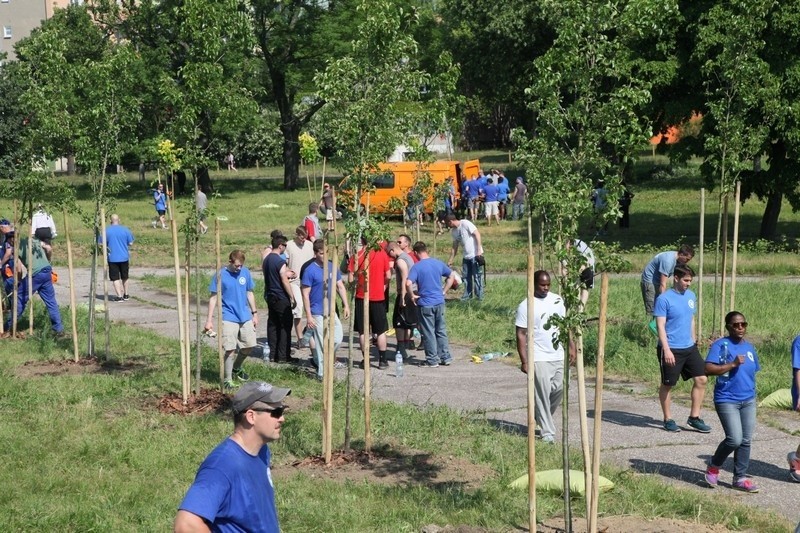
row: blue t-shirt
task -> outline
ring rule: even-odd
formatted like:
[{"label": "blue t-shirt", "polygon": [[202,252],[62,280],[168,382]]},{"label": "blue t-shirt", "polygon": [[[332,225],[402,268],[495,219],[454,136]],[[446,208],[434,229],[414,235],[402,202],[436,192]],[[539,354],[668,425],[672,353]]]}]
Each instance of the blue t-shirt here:
[{"label": "blue t-shirt", "polygon": [[[248,291],[253,291],[254,287],[254,283],[249,270],[245,266],[238,272],[231,272],[228,267],[221,269],[222,299],[223,320],[228,322],[243,323],[252,319],[252,313],[247,298]],[[212,276],[209,286],[209,292],[213,294],[217,294],[217,276]]]},{"label": "blue t-shirt", "polygon": [[728,337],[723,337],[714,342],[711,346],[705,361],[718,364],[724,343],[727,343],[728,349],[727,363],[731,361],[739,355],[745,355],[745,360],[743,364],[729,371],[729,376],[716,375],[716,382],[714,392],[714,403],[728,403],[748,401],[754,399],[756,395],[755,373],[760,370],[760,366],[756,351],[752,344],[744,340],[736,343]]},{"label": "blue t-shirt", "polygon": [[657,254],[648,264],[643,271],[641,281],[650,283],[656,286],[660,286],[660,280],[661,274],[671,278],[677,261],[677,253],[674,251],[668,251]]},{"label": "blue t-shirt", "polygon": [[444,296],[442,292],[442,283],[441,278],[445,278],[449,277],[452,271],[447,265],[438,259],[429,257],[421,260],[413,265],[409,273],[408,279],[412,282],[417,284],[417,293],[419,297],[416,304],[420,307],[429,307],[439,305],[444,303]]},{"label": "blue t-shirt", "polygon": [[447,191],[448,193],[446,197],[445,195],[444,201],[444,205],[446,210],[450,210],[453,206],[452,207],[451,197],[454,197],[455,193],[455,189],[453,185],[447,185]]},{"label": "blue t-shirt", "polygon": [[155,209],[158,211],[166,211],[166,196],[164,192],[154,191],[154,197]]},{"label": "blue t-shirt", "polygon": [[274,490],[270,468],[270,452],[268,446],[263,446],[257,456],[252,456],[233,440],[228,438],[217,446],[202,463],[194,480],[179,508],[197,515],[207,521],[212,531],[219,532],[249,532],[276,533],[280,531],[275,503]]},{"label": "blue t-shirt", "polygon": [[[116,263],[129,261],[129,257],[128,246],[134,242],[134,238],[131,232],[127,227],[116,224],[117,225],[111,225],[106,228],[106,238],[108,250],[108,261]],[[99,237],[98,242],[103,242]]]},{"label": "blue t-shirt", "polygon": [[696,295],[690,290],[686,290],[682,295],[673,289],[669,289],[656,298],[653,317],[666,317],[665,329],[670,349],[683,349],[692,347],[695,343],[692,337],[692,325],[693,317],[696,311]]},{"label": "blue t-shirt", "polygon": [[508,197],[510,191],[507,178],[502,181],[497,183],[498,192],[500,201],[507,201]]},{"label": "blue t-shirt", "polygon": [[800,392],[797,387],[796,378],[797,373],[800,372],[800,334],[794,340],[792,344],[792,374],[791,387],[792,401],[793,403],[792,408],[796,407]]},{"label": "blue t-shirt", "polygon": [[494,202],[499,200],[499,192],[497,186],[493,184],[486,184],[483,189],[485,196],[485,202]]},{"label": "blue t-shirt", "polygon": [[[324,311],[323,278],[324,280],[323,266],[314,261],[303,269],[301,277],[301,287],[310,287],[309,295],[310,305],[310,310],[312,315],[328,315]],[[328,265],[329,273],[329,279],[332,278],[331,272],[335,271],[337,282],[341,280],[341,272],[333,266],[333,264],[330,260]],[[329,283],[328,292],[328,297],[332,298],[334,294],[334,284]]]},{"label": "blue t-shirt", "polygon": [[478,179],[474,180],[471,180],[467,182],[468,191],[467,192],[469,198],[471,199],[478,198],[479,194],[480,185]]}]

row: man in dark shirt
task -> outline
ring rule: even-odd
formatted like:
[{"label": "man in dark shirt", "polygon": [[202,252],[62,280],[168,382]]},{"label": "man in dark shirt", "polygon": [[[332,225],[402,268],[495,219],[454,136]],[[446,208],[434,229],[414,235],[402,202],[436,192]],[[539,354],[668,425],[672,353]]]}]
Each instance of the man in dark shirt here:
[{"label": "man in dark shirt", "polygon": [[268,306],[267,336],[271,354],[275,362],[291,362],[295,359],[290,356],[291,334],[293,319],[292,310],[296,304],[290,284],[290,280],[297,275],[288,268],[285,260],[281,256],[285,251],[288,242],[285,236],[281,235],[272,239],[272,250],[263,260],[262,267],[265,283],[264,297]]}]

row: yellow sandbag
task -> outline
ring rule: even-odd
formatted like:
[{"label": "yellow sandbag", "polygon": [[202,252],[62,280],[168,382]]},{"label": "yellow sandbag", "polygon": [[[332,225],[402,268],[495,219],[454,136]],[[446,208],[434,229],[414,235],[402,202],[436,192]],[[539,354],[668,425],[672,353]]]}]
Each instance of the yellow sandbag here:
[{"label": "yellow sandbag", "polygon": [[781,389],[777,390],[762,400],[759,406],[764,407],[770,407],[784,409],[792,409],[792,401],[791,390],[787,388],[788,389]]},{"label": "yellow sandbag", "polygon": [[[537,489],[563,494],[563,470],[548,470],[536,473],[536,481]],[[572,493],[583,495],[585,492],[584,472],[570,469],[570,489]],[[528,485],[528,473],[509,483],[509,488],[522,489],[527,489]],[[614,483],[601,475],[599,481],[599,485],[600,491],[606,491],[614,488]]]}]

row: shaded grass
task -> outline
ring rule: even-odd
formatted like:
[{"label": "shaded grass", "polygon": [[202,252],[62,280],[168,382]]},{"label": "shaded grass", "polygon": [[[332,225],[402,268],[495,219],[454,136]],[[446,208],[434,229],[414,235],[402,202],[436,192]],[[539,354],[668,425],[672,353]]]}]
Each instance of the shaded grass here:
[{"label": "shaded grass", "polygon": [[[203,458],[232,428],[227,412],[185,417],[159,413],[153,406],[162,394],[177,390],[179,381],[178,342],[115,323],[111,358],[118,362],[138,362],[128,371],[21,377],[21,365],[26,361],[69,358],[70,345],[54,341],[48,356],[40,353],[38,339],[8,342],[0,365],[0,451],[5,461],[0,473],[0,521],[6,530],[152,531],[169,529],[177,506]],[[467,524],[503,531],[524,525],[527,520],[526,491],[510,491],[506,485],[527,470],[525,437],[495,429],[486,421],[471,419],[441,406],[425,408],[378,402],[372,406],[374,448],[384,447],[401,457],[413,450],[436,456],[454,456],[491,469],[495,474],[485,478],[478,490],[466,490],[458,484],[438,484],[424,477],[412,485],[386,485],[363,481],[327,481],[299,472],[277,481],[277,500],[283,531],[383,531],[416,530],[426,524]],[[707,496],[665,487],[651,478],[604,467],[602,473],[616,482],[618,488],[601,498],[601,514],[633,513],[648,517],[663,516],[692,519],[702,513],[702,522],[777,532],[787,524],[774,516],[726,502],[721,506]],[[272,445],[277,471],[297,459],[320,453],[320,385],[293,368],[279,368],[247,363],[250,376],[292,387],[292,398],[310,407],[289,412],[281,440]],[[560,452],[555,446],[538,446],[536,463],[540,469],[560,468]],[[559,496],[539,493],[539,516],[543,519],[559,514],[562,504]],[[336,385],[334,447],[341,447],[344,386]],[[362,447],[363,423],[360,396],[353,397],[354,447]],[[209,355],[203,361],[204,374],[215,375],[216,355]],[[574,501],[576,515],[584,513],[581,500]],[[580,455],[573,452],[570,460],[579,467]]]}]

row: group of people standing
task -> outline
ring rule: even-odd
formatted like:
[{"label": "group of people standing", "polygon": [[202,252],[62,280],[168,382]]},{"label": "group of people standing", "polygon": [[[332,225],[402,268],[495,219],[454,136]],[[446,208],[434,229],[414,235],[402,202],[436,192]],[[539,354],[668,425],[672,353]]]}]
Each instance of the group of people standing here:
[{"label": "group of people standing", "polygon": [[522,177],[517,177],[513,189],[502,171],[492,169],[487,175],[481,169],[478,176],[473,176],[461,183],[461,199],[460,210],[473,222],[478,220],[482,210],[487,222],[487,226],[491,225],[493,218],[498,225],[501,220],[506,220],[508,216],[507,207],[510,202],[512,206],[512,219],[516,220],[524,217],[528,191]]},{"label": "group of people standing", "polygon": [[[641,288],[646,312],[653,317],[658,338],[657,353],[661,374],[659,397],[664,419],[663,426],[666,431],[677,432],[682,429],[673,418],[671,410],[671,390],[680,378],[693,380],[690,412],[686,427],[702,433],[709,433],[712,429],[700,416],[708,376],[715,376],[714,406],[726,437],[717,447],[707,466],[704,478],[708,486],[715,488],[719,486],[720,470],[729,455],[734,455],[732,488],[747,492],[759,492],[759,487],[748,474],[753,434],[756,424],[756,374],[761,368],[756,349],[746,338],[748,323],[742,312],[732,310],[724,318],[726,334],[712,343],[704,360],[698,350],[695,317],[697,310],[696,296],[690,288],[695,273],[687,263],[694,257],[694,250],[689,245],[681,245],[678,250],[659,253],[649,262],[642,273]],[[800,460],[795,452],[788,455],[790,480],[800,482]],[[800,356],[795,362],[793,353],[793,375],[792,386],[796,391],[800,381]],[[794,410],[800,410],[800,405],[795,394],[793,405]],[[671,287],[666,286],[671,277]]]}]

